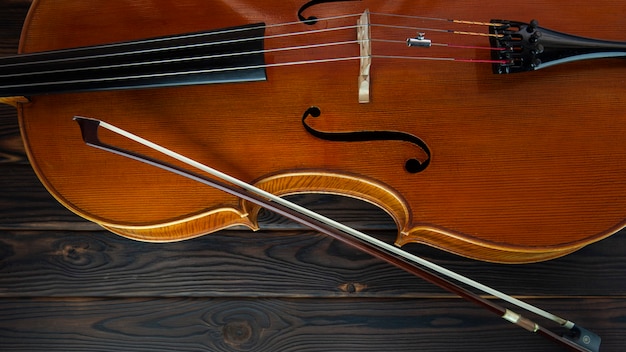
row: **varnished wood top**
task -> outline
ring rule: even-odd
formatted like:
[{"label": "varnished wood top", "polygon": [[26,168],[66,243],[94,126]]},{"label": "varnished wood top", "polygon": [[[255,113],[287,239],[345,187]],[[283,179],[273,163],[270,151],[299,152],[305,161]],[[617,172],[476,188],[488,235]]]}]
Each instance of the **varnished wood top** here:
[{"label": "varnished wood top", "polygon": [[[261,222],[266,231],[258,233],[233,230],[178,243],[150,244],[128,240],[111,234],[65,210],[40,184],[25,157],[14,108],[0,107],[0,342],[2,350],[79,351],[125,350],[218,351],[340,351],[353,352],[392,351],[559,351],[554,345],[490,315],[374,259],[269,214],[262,215]],[[539,264],[508,266],[477,262],[412,244],[410,250],[573,320],[603,337],[602,352],[621,352],[626,344],[625,258],[626,246],[623,232],[562,258]],[[367,206],[323,197],[299,197],[298,200],[353,226],[373,232],[392,242],[396,227],[386,215]],[[0,1],[0,46],[4,55],[13,53],[29,1]]]}]

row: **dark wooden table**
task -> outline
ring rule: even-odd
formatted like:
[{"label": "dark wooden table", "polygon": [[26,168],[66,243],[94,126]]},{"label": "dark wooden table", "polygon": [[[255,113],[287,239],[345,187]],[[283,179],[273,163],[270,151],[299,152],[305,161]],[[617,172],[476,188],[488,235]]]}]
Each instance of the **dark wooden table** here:
[{"label": "dark wooden table", "polygon": [[[29,165],[21,142],[16,114],[10,106],[0,107],[0,351],[11,351],[333,351],[562,351],[556,345],[510,324],[477,307],[367,255],[269,213],[263,213],[263,231],[229,230],[187,241],[167,244],[140,243],[118,237],[70,213],[53,199],[40,184]],[[602,351],[626,351],[626,233],[620,233],[566,257],[543,263],[510,266],[477,262],[414,244],[406,249],[576,322],[603,337]],[[325,196],[301,196],[294,199],[350,225],[393,241],[395,230],[392,222],[383,212],[359,202]],[[31,1],[27,0],[0,0],[0,54],[15,54],[21,26]],[[536,318],[538,322],[560,332],[552,323]]]}]

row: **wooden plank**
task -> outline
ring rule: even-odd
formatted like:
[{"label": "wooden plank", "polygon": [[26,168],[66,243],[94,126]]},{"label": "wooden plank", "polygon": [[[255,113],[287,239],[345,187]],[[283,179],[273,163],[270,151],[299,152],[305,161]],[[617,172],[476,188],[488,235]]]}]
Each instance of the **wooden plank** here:
[{"label": "wooden plank", "polygon": [[[95,296],[136,297],[140,296],[261,297],[427,297],[450,296],[446,292],[383,262],[321,234],[299,231],[274,231],[254,233],[250,231],[227,231],[187,241],[163,244],[150,244],[128,240],[106,232],[47,232],[5,231],[0,234],[0,297],[40,297]],[[528,265],[504,265],[479,262],[419,246],[412,247],[409,251],[508,293],[526,297],[624,296],[626,290],[626,260],[624,252],[626,236],[615,236],[603,242],[566,257],[547,262]],[[394,237],[381,233],[381,239]]]},{"label": "wooden plank", "polygon": [[[481,309],[467,306],[457,300],[437,299],[354,300],[344,299],[195,299],[173,298],[167,299],[138,298],[121,300],[111,299],[0,299],[0,342],[3,351],[42,350],[49,351],[150,351],[280,351],[488,351],[560,351],[559,347],[518,327],[513,326]],[[559,311],[569,311],[574,307],[581,307],[587,324],[594,326],[603,337],[603,351],[622,351],[622,335],[626,325],[626,301],[594,301],[592,306],[588,301],[575,299],[552,304]],[[538,305],[546,301],[532,301]]]},{"label": "wooden plank", "polygon": [[5,164],[23,164],[28,163],[25,152],[22,139],[19,132],[19,128],[16,116],[16,112],[15,108],[5,105],[0,105],[0,165]]}]

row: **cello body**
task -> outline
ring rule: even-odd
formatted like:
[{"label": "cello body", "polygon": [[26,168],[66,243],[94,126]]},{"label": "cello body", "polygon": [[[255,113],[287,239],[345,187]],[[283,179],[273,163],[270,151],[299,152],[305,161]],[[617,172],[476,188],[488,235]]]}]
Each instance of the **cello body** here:
[{"label": "cello body", "polygon": [[[487,37],[426,31],[433,41],[473,47],[445,51],[441,48],[413,48],[395,43],[416,35],[412,28],[459,26],[458,31],[471,32],[475,26],[405,17],[388,18],[377,13],[484,21],[499,18],[529,21],[536,17],[542,26],[573,34],[618,41],[623,38],[624,2],[604,0],[595,2],[531,1],[505,8],[485,1],[345,1],[322,3],[306,8],[302,13],[320,18],[315,24],[298,20],[298,12],[306,2],[282,1],[246,2],[182,0],[115,0],[82,2],[38,0],[34,3],[21,36],[20,53],[31,53],[265,23],[265,80],[201,85],[37,95],[17,104],[22,135],[33,167],[46,188],[70,210],[118,234],[138,240],[163,242],[192,238],[238,224],[256,229],[259,207],[174,174],[85,146],[73,118],[77,115],[101,119],[276,194],[325,193],[357,198],[377,205],[390,214],[399,229],[397,245],[415,241],[475,259],[506,263],[526,263],[559,257],[619,231],[626,223],[626,150],[623,139],[626,129],[626,68],[621,60],[606,59],[575,62],[523,74],[497,75],[488,63],[398,59],[405,55],[490,59]],[[357,60],[334,60],[362,55],[359,43],[323,46],[317,44],[354,42],[358,29],[326,30],[335,27],[354,27],[358,17],[327,18],[366,11],[371,11],[371,20],[372,54],[369,75],[368,102],[359,102],[362,68]],[[376,137],[366,140],[358,138],[335,140],[311,133],[305,126],[325,134],[365,132]],[[102,134],[104,140],[154,157],[154,152],[109,134]],[[385,138],[399,132],[408,138]]]}]

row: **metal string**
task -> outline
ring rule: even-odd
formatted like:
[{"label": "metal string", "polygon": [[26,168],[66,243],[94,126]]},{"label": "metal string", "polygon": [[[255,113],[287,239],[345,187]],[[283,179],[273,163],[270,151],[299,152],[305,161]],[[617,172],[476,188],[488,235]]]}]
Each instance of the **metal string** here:
[{"label": "metal string", "polygon": [[[357,40],[315,44],[231,53],[195,56],[183,58],[155,60],[150,61],[53,70],[26,72],[0,75],[0,79],[40,75],[55,73],[70,73],[84,71],[183,62],[248,55],[300,50],[354,44],[358,44]],[[168,46],[137,51],[124,51],[95,55],[73,56],[57,59],[21,62],[2,65],[8,67],[24,66],[58,62],[108,58],[126,55],[149,53],[181,49],[189,49],[207,46],[228,44],[263,39],[270,39],[317,34],[334,31],[352,30],[364,25],[353,25],[296,32],[275,34],[262,37],[244,38],[168,47]],[[140,74],[131,76],[88,79],[78,79],[54,82],[56,84],[67,84],[137,79],[149,77],[163,77],[210,73],[287,66],[354,60],[362,59],[361,55],[331,58],[288,62],[249,66],[229,67],[145,75]],[[222,34],[249,31],[254,29],[290,26],[302,23],[296,21],[265,26],[257,26],[242,28],[234,28],[204,33],[195,33],[172,37],[156,38],[132,42],[127,42],[108,44],[97,46],[99,48],[120,48],[139,43],[153,43],[164,42],[180,39],[207,37]],[[502,61],[444,57],[384,55],[372,55],[371,58],[379,58],[405,60],[449,61],[483,63],[506,63]],[[453,35],[492,36],[493,34],[421,27],[377,24],[373,23],[365,26],[407,30],[445,33]],[[433,21],[443,21],[476,26],[500,26],[500,24],[445,19],[441,18],[375,13],[370,15],[415,19]],[[472,46],[443,43],[431,43],[435,46],[462,49],[475,49],[502,50],[488,47]],[[49,85],[49,81],[32,83],[0,86],[5,89]],[[85,48],[65,49],[58,52],[80,55],[81,51],[89,50],[90,46]],[[361,14],[351,14],[324,18],[319,20],[336,20],[359,16]],[[401,43],[406,45],[406,41],[383,39],[370,39],[371,42]],[[45,53],[25,54],[36,58]]]}]

